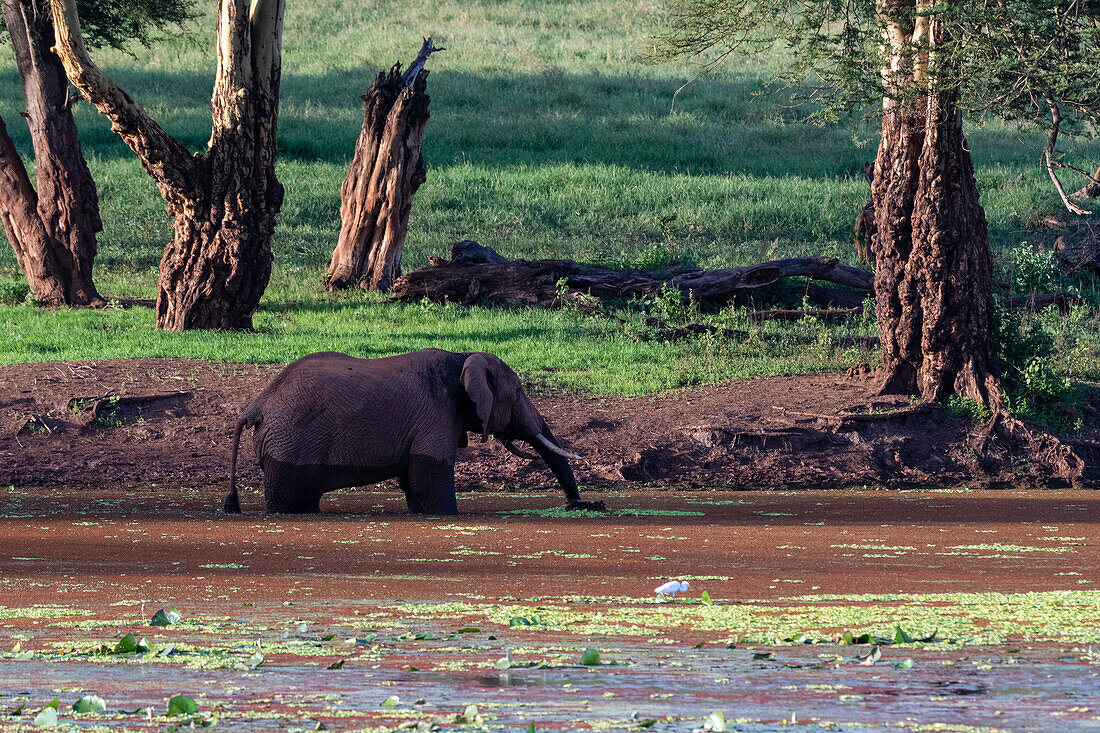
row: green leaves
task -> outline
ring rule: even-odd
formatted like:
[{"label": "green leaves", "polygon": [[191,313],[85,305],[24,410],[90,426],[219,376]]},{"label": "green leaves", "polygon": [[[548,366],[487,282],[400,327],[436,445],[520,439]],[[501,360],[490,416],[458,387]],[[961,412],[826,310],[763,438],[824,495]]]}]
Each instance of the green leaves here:
[{"label": "green leaves", "polygon": [[198,713],[198,706],[194,699],[186,695],[179,694],[170,698],[167,705],[167,715],[171,716],[180,715],[189,715]]},{"label": "green leaves", "polygon": [[703,719],[703,726],[704,730],[716,733],[724,733],[727,729],[723,711],[715,710]]},{"label": "green leaves", "polygon": [[114,654],[147,653],[152,650],[144,637],[139,640],[129,633],[121,639],[109,653]]},{"label": "green leaves", "polygon": [[57,727],[58,723],[58,709],[60,702],[59,698],[55,698],[52,702],[48,703],[35,717],[33,724],[39,727]]},{"label": "green leaves", "polygon": [[513,627],[522,626],[533,626],[540,625],[544,622],[538,614],[534,614],[530,616],[516,616],[509,619],[509,625]]},{"label": "green leaves", "polygon": [[850,631],[846,631],[836,640],[839,645],[856,645],[873,644],[884,645],[897,644],[930,643],[936,640],[938,630],[934,630],[931,634],[921,637],[915,636],[903,629],[900,625],[896,625],[894,634],[889,637],[875,637],[868,633],[864,633],[857,636]]},{"label": "green leaves", "polygon": [[150,626],[159,627],[166,627],[178,623],[181,619],[181,614],[172,606],[170,610],[160,609],[154,614],[149,624]]},{"label": "green leaves", "polygon": [[915,640],[911,635],[904,631],[900,626],[896,626],[896,631],[894,637],[894,644],[906,644],[911,643]]},{"label": "green leaves", "polygon": [[703,605],[710,606],[714,605],[708,592],[704,590],[700,596],[700,601]]},{"label": "green leaves", "polygon": [[106,704],[102,697],[94,695],[86,695],[72,705],[73,712],[78,714],[87,713],[99,713],[106,711]]},{"label": "green leaves", "polygon": [[600,653],[598,650],[591,648],[587,648],[582,654],[580,660],[580,664],[586,666],[598,666],[602,663]]},{"label": "green leaves", "polygon": [[859,645],[871,643],[872,639],[870,634],[866,633],[856,636],[850,631],[845,631],[838,641],[839,644],[844,645]]}]

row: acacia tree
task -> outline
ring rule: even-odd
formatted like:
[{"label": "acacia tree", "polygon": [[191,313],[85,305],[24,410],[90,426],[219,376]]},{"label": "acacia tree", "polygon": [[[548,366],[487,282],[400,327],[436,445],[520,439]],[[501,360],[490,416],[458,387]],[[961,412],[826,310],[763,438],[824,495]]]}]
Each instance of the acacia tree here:
[{"label": "acacia tree", "polygon": [[[96,251],[96,234],[102,229],[96,188],[84,159],[71,109],[75,100],[69,96],[69,84],[59,58],[53,53],[54,33],[50,16],[31,0],[2,0],[2,27],[12,46],[26,100],[25,118],[30,130],[35,162],[35,184],[31,180],[2,119],[0,123],[0,220],[35,300],[48,305],[96,306],[104,303],[92,281],[92,266]],[[152,31],[186,20],[190,13],[190,0],[148,4],[138,0],[84,0],[82,10],[89,19],[91,43],[122,48],[130,42],[148,43]]]},{"label": "acacia tree", "polygon": [[986,223],[962,126],[964,114],[995,114],[1027,123],[1052,125],[1068,111],[1076,120],[1095,119],[1100,111],[1095,65],[1100,47],[1100,3],[1070,0],[882,0],[674,0],[670,7],[672,29],[657,42],[656,58],[701,54],[712,65],[736,52],[762,52],[778,45],[788,62],[782,76],[802,95],[820,105],[817,115],[829,117],[881,104],[882,135],[874,169],[872,196],[876,224],[871,246],[876,262],[875,296],[883,353],[880,388],[883,393],[914,393],[935,401],[956,394],[999,408],[1001,397],[991,335],[991,261]]},{"label": "acacia tree", "polygon": [[276,137],[284,0],[219,0],[217,31],[217,67],[212,100],[212,132],[206,152],[194,154],[167,133],[132,98],[94,64],[85,47],[75,0],[50,0],[56,39],[56,51],[73,86],[111,120],[112,128],[135,153],[156,184],[174,220],[174,235],[160,263],[157,305],[157,327],[174,331],[196,328],[247,329],[269,279],[272,259],[270,244],[276,215],[283,200],[283,188],[275,177]]}]

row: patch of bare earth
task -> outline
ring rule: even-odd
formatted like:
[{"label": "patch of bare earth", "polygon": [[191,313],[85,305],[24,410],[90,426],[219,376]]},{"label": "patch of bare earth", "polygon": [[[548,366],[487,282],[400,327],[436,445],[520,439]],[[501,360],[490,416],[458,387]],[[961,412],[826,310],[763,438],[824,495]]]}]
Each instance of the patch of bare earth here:
[{"label": "patch of bare earth", "polygon": [[[834,373],[742,380],[636,398],[557,394],[535,397],[536,404],[568,446],[587,459],[575,467],[581,485],[603,490],[648,486],[715,488],[784,488],[1062,485],[1042,463],[1009,447],[984,442],[978,451],[966,424],[950,421],[938,407],[911,404],[904,398],[874,396],[872,382]],[[22,486],[120,487],[165,484],[201,487],[226,484],[230,438],[238,414],[282,367],[203,362],[181,359],[139,359],[92,362],[54,362],[0,367],[0,484]],[[543,487],[554,481],[542,465],[517,460],[495,443],[473,444],[463,455],[456,472],[459,490]],[[1084,480],[1096,479],[1100,455],[1093,435],[1077,440],[1077,448],[1088,465]],[[261,478],[250,447],[242,449],[242,484],[256,486]]]}]

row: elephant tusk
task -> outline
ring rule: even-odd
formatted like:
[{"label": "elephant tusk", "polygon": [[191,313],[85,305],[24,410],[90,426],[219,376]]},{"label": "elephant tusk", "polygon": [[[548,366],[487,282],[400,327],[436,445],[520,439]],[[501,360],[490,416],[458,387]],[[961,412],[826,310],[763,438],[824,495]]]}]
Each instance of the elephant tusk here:
[{"label": "elephant tusk", "polygon": [[518,457],[530,460],[539,460],[541,456],[524,451],[516,446],[509,440],[499,439],[502,444],[509,452]]},{"label": "elephant tusk", "polygon": [[550,441],[542,434],[539,434],[535,436],[534,440],[552,452],[560,456],[576,460],[584,460],[581,456],[568,452],[559,447]]}]

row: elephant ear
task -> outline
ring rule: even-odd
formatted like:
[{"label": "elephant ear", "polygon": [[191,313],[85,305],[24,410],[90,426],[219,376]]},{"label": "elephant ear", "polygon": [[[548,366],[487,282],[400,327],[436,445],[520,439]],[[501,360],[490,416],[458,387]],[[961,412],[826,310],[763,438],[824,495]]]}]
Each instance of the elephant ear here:
[{"label": "elephant ear", "polygon": [[473,354],[464,361],[461,373],[461,380],[469,396],[475,405],[477,415],[483,426],[482,439],[483,443],[487,441],[490,428],[490,418],[492,413],[494,401],[494,395],[488,383],[488,377],[489,363],[483,354]]}]

